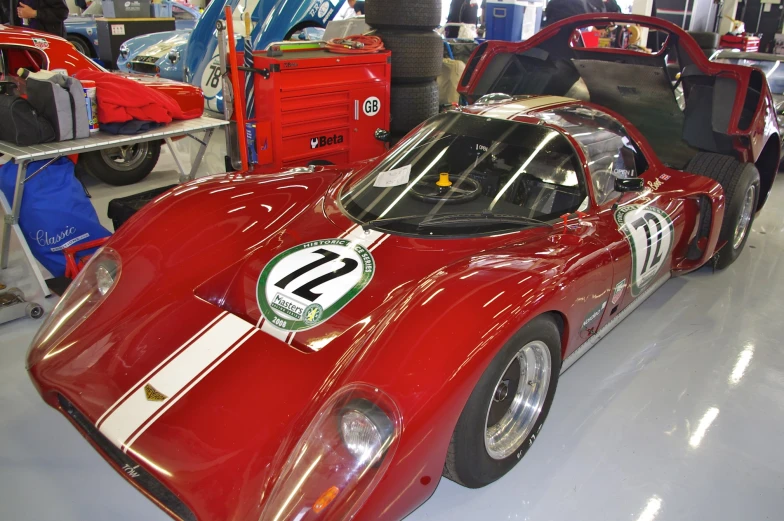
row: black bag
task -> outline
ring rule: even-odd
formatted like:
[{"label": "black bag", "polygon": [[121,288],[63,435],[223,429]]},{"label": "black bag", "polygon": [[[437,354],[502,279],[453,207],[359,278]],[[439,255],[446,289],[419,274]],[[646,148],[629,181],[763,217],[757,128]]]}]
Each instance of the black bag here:
[{"label": "black bag", "polygon": [[55,141],[55,132],[48,120],[38,114],[27,100],[15,95],[0,95],[0,119],[3,123],[0,127],[0,140],[7,141],[22,146],[27,146]]}]

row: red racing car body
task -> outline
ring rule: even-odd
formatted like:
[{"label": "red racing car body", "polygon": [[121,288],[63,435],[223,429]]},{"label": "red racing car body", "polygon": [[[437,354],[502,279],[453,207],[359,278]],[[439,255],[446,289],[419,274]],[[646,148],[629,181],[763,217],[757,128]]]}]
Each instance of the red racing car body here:
[{"label": "red racing car body", "polygon": [[31,378],[45,401],[62,412],[121,474],[176,519],[258,521],[337,519],[398,520],[428,499],[442,475],[472,488],[492,483],[514,466],[540,434],[561,373],[671,276],[687,273],[711,262],[721,269],[739,256],[767,189],[753,163],[713,152],[700,152],[688,163],[698,174],[666,166],[643,134],[620,115],[594,103],[558,96],[486,96],[470,107],[440,115],[424,123],[381,158],[343,167],[311,167],[274,174],[229,174],[191,181],[159,197],[123,226],[83,270],[34,339],[27,359]]},{"label": "red racing car body", "polygon": [[[2,77],[20,83],[24,81],[16,77],[20,67],[34,72],[42,69],[51,70],[64,70],[71,76],[82,70],[105,71],[96,63],[76,50],[72,44],[65,39],[46,33],[24,28],[0,25],[0,54],[2,58]],[[117,185],[133,183],[147,176],[157,163],[161,143],[149,142],[84,154],[79,157],[79,166],[92,175],[110,184]],[[200,117],[203,112],[203,96],[199,88],[185,83],[137,74],[115,73],[123,77],[131,79],[156,90],[174,99],[187,118]]]}]

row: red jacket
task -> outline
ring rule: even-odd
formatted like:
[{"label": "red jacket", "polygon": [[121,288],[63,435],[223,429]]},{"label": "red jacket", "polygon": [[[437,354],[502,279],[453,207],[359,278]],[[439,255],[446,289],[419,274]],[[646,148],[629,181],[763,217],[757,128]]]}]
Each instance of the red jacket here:
[{"label": "red jacket", "polygon": [[95,81],[99,123],[123,123],[131,120],[150,121],[163,124],[169,123],[175,119],[191,119],[201,116],[201,112],[197,114],[184,113],[178,104],[170,97],[154,89],[122,76],[110,73],[83,69],[74,74],[77,79]]}]

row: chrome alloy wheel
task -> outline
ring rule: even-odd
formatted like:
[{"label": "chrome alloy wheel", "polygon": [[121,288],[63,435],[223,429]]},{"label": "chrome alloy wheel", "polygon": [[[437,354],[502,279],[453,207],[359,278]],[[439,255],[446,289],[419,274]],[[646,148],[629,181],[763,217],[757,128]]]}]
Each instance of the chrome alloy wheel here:
[{"label": "chrome alloy wheel", "polygon": [[735,227],[733,238],[733,249],[739,248],[746,236],[751,222],[754,210],[754,204],[756,197],[756,186],[752,184],[748,188],[745,195],[742,209],[737,223]]},{"label": "chrome alloy wheel", "polygon": [[550,351],[545,343],[537,340],[529,343],[522,347],[508,365],[498,382],[488,408],[485,425],[485,446],[489,456],[496,460],[505,459],[515,452],[530,435],[543,407],[547,394],[551,376],[552,365]]},{"label": "chrome alloy wheel", "polygon": [[101,150],[101,155],[106,164],[117,170],[123,171],[127,171],[135,169],[143,162],[147,155],[149,147],[147,142]]}]

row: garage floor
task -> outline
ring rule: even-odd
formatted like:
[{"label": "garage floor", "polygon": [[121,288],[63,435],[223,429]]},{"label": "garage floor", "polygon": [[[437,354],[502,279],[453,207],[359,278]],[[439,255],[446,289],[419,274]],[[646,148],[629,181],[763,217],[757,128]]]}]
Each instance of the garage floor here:
[{"label": "garage floor", "polygon": [[[784,513],[784,361],[782,315],[784,304],[784,182],[779,182],[761,218],[755,224],[745,254],[728,271],[713,274],[709,268],[669,282],[562,377],[551,413],[539,439],[520,465],[499,482],[482,490],[467,490],[443,479],[433,497],[407,520],[608,520],[634,521],[782,519]],[[43,404],[24,373],[25,350],[39,323],[23,319],[0,327],[0,519],[5,521],[42,520],[73,521],[153,521],[170,519],[112,470],[65,419]],[[157,176],[127,194],[165,184],[171,172]],[[107,186],[93,188],[99,208],[112,196]]]}]

